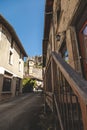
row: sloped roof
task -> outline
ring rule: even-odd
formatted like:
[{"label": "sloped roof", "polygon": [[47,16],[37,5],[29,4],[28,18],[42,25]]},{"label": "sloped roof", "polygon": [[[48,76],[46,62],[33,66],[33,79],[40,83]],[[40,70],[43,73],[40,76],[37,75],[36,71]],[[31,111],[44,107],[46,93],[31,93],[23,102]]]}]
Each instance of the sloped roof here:
[{"label": "sloped roof", "polygon": [[20,49],[26,58],[28,56],[25,50],[24,51],[24,46],[23,48],[22,44],[19,39],[14,29],[13,28],[4,17],[0,14],[0,24],[4,25],[4,26],[8,31],[10,33],[14,40],[17,44]]}]

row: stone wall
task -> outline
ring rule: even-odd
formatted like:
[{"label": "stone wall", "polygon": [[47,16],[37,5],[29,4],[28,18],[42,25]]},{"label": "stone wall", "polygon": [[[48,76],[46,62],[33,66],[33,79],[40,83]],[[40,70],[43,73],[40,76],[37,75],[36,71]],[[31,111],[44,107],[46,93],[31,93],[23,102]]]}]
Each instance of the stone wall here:
[{"label": "stone wall", "polygon": [[[58,0],[59,1],[55,0],[54,0],[53,11],[53,21],[51,25],[51,28],[53,27],[53,31],[52,29],[49,30],[52,32],[48,35],[52,36],[50,34],[53,34],[55,38],[54,41],[55,52],[56,51],[58,53],[62,45],[65,41],[67,47],[68,53],[69,63],[71,66],[73,68],[78,72],[81,74],[80,56],[79,53],[77,38],[76,33],[75,27],[71,26],[71,22],[74,17],[73,17],[75,14],[79,6],[80,2],[79,0],[60,0],[62,1]],[[58,42],[56,39],[56,35],[59,35],[60,36],[60,40]],[[58,13],[59,10],[59,15]]]},{"label": "stone wall", "polygon": [[79,5],[79,0],[61,0],[61,9],[62,15],[60,21],[59,26],[57,31],[60,32],[61,32],[67,29],[69,25],[71,20],[72,20],[72,18],[76,11]]}]

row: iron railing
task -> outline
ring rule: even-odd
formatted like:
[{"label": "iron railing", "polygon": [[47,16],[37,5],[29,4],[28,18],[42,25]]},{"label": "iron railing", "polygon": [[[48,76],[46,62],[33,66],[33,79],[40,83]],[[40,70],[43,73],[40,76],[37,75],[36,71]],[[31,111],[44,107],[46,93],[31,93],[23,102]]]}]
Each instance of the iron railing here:
[{"label": "iron railing", "polygon": [[44,86],[46,94],[45,98],[47,103],[51,109],[53,112],[54,110],[55,115],[57,115],[57,128],[58,126],[60,130],[87,130],[87,81],[81,78],[81,76],[72,69],[57,53],[53,52],[52,51],[52,56],[51,56],[46,68],[46,70],[44,76]]}]

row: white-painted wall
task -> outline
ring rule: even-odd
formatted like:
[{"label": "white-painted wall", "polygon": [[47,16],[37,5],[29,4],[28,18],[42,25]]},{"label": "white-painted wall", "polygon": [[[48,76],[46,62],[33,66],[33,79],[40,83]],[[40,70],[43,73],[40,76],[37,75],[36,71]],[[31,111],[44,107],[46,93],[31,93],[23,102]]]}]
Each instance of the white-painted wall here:
[{"label": "white-painted wall", "polygon": [[[3,27],[2,30],[0,26],[0,72],[1,74],[3,70],[7,70],[8,71],[14,75],[20,78],[23,78],[23,73],[24,63],[23,59],[20,59],[20,48],[18,48],[17,43],[14,42],[13,49],[11,49],[11,40],[12,38],[8,31],[7,31],[5,27],[3,31]],[[11,50],[13,54],[13,60],[12,64],[9,64],[9,54]],[[19,71],[19,60],[21,63],[21,71]]]}]

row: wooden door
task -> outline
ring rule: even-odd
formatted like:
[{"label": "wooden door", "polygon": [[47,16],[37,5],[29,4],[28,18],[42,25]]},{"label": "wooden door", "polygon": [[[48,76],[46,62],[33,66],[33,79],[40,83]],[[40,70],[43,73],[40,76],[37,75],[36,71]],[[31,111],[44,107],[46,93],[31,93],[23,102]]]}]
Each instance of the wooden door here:
[{"label": "wooden door", "polygon": [[80,30],[79,34],[80,48],[81,60],[82,68],[83,76],[87,81],[87,20]]}]

